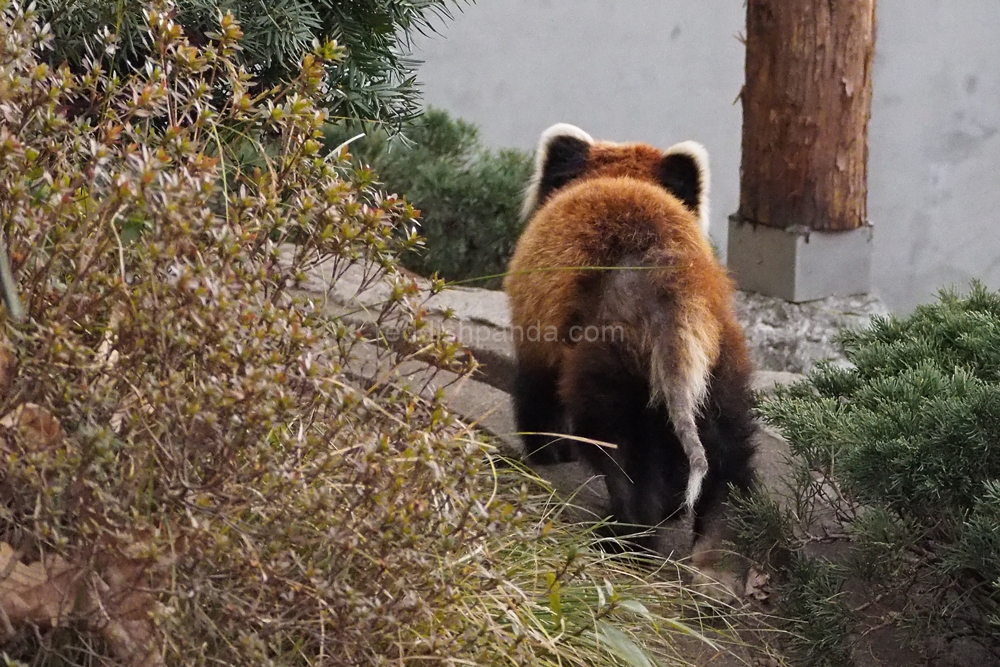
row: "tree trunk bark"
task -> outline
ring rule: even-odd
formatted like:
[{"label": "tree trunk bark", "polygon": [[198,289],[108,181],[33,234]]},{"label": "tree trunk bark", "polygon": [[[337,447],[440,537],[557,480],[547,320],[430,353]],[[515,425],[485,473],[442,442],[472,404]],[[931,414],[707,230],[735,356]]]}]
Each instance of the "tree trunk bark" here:
[{"label": "tree trunk bark", "polygon": [[742,93],[743,113],[740,219],[779,228],[803,226],[813,230],[830,231],[855,229],[867,223],[867,132],[872,92],[871,69],[875,38],[875,0],[747,0],[746,83]]}]

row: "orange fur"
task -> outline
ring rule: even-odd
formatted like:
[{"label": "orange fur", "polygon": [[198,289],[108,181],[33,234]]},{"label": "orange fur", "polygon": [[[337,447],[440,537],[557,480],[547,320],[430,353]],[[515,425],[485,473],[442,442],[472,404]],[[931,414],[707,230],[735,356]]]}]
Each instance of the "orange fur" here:
[{"label": "orange fur", "polygon": [[[560,379],[561,402],[574,401],[564,367],[578,342],[571,339],[574,325],[586,319],[622,324],[624,338],[615,349],[627,351],[647,377],[651,402],[665,405],[691,468],[685,504],[693,508],[709,467],[695,421],[709,393],[710,378],[725,344],[732,343],[734,319],[731,310],[732,284],[713,254],[706,235],[708,172],[703,148],[693,143],[679,144],[671,154],[643,144],[596,142],[576,127],[555,125],[541,137],[534,178],[524,208],[530,219],[516,247],[504,285],[510,299],[519,367]],[[646,273],[639,280],[623,276],[618,283],[622,298],[601,306],[605,315],[594,315],[592,300],[602,298],[586,287],[600,281],[599,271],[627,271],[630,262]],[[744,351],[741,341],[725,353],[738,356]],[[679,166],[674,155],[682,155]]]},{"label": "orange fur", "polygon": [[533,215],[517,244],[504,285],[511,302],[513,324],[526,330],[528,326],[555,327],[560,341],[528,340],[525,335],[513,338],[520,360],[558,369],[570,343],[568,328],[578,304],[577,286],[583,274],[602,268],[612,271],[619,258],[640,253],[661,267],[650,271],[652,279],[662,286],[664,292],[676,295],[691,324],[691,331],[712,363],[716,362],[723,321],[730,319],[732,284],[724,269],[718,264],[694,214],[669,193],[655,184],[654,167],[663,154],[652,147],[637,145],[607,147],[598,144],[591,157],[595,165],[578,180],[558,192]]}]

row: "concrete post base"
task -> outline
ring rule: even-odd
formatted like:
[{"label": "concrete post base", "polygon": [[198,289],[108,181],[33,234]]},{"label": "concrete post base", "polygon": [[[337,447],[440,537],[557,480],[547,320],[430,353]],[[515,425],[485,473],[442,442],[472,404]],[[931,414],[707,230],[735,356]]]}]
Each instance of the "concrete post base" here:
[{"label": "concrete post base", "polygon": [[743,221],[734,214],[729,220],[727,265],[739,289],[776,297],[792,302],[804,302],[832,296],[847,296],[869,292],[871,285],[871,264],[873,229],[871,225],[850,231],[818,232],[803,227],[779,229]]}]

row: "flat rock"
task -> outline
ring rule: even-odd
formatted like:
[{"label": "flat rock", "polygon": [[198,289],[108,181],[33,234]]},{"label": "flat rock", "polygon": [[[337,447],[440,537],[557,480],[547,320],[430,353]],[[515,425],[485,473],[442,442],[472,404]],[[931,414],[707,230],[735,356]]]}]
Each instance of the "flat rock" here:
[{"label": "flat rock", "polygon": [[[519,458],[524,451],[516,430],[511,396],[515,367],[509,305],[504,292],[457,286],[430,297],[430,281],[407,274],[401,278],[414,281],[429,297],[419,303],[432,315],[432,321],[472,350],[482,367],[479,375],[468,379],[412,361],[390,370],[388,356],[373,346],[359,343],[349,371],[368,382],[388,380],[383,375],[392,371],[394,380],[426,396],[442,388],[448,405],[465,421],[489,432],[504,455]],[[885,309],[874,297],[832,298],[805,304],[794,304],[753,294],[738,293],[737,307],[752,353],[762,369],[754,374],[753,389],[767,395],[777,386],[803,381],[805,373],[821,358],[839,358],[832,341],[836,331],[843,326],[865,326],[873,315],[885,314]],[[305,294],[324,301],[336,315],[364,326],[388,297],[392,286],[378,267],[360,262],[347,266],[329,262],[312,270],[301,287]],[[607,497],[603,482],[582,462],[538,468],[558,492],[582,510],[599,516],[606,511]],[[787,471],[788,443],[777,433],[763,426],[758,433],[755,464],[763,484],[773,490]],[[331,281],[336,270],[341,277]]]},{"label": "flat rock", "polygon": [[[476,425],[491,434],[505,455],[519,458],[524,450],[517,434],[510,392],[512,387],[515,365],[507,299],[503,292],[471,288],[451,288],[429,298],[423,305],[429,311],[438,315],[437,324],[471,349],[482,365],[481,374],[473,378],[465,378],[415,362],[408,362],[390,370],[388,354],[371,345],[358,343],[349,371],[366,382],[387,381],[383,375],[391,371],[394,375],[392,381],[407,385],[418,393],[428,396],[443,387],[447,404],[466,422]],[[328,263],[311,272],[302,286],[305,294],[326,302],[336,315],[363,325],[389,295],[390,288],[385,278],[375,266],[358,263],[344,268]],[[606,493],[601,482],[595,486],[593,472],[581,464],[565,464],[569,467],[551,466],[540,470],[566,498],[570,498],[587,510],[599,513],[606,510]],[[787,444],[777,433],[762,427],[758,440],[757,466],[766,485],[776,480],[784,469]],[[776,325],[820,308],[816,303],[808,309],[792,305],[788,309],[749,294],[750,311],[758,314],[759,321]],[[804,376],[796,372],[761,370],[754,374],[753,389],[767,395],[777,386],[801,381]],[[407,276],[420,286],[429,290],[429,281]],[[336,282],[330,282],[335,268],[343,274]],[[829,300],[823,307],[829,312],[837,304]]]},{"label": "flat rock", "polygon": [[760,485],[771,493],[780,495],[785,492],[785,483],[791,470],[790,457],[791,453],[788,442],[778,432],[761,424],[753,441],[756,449],[753,461],[753,466],[757,473]]},{"label": "flat rock", "polygon": [[508,394],[489,385],[471,378],[462,378],[445,390],[445,399],[449,407],[462,417],[463,421],[487,431],[493,438],[501,454],[510,458],[522,458],[524,450],[515,425],[512,402]]},{"label": "flat rock", "polygon": [[516,369],[516,361],[512,336],[510,328],[497,328],[485,323],[459,319],[444,319],[440,317],[435,320],[436,325],[453,336],[471,351],[480,366],[476,374],[476,378],[490,385],[507,392],[513,391]]},{"label": "flat rock", "polygon": [[507,295],[503,291],[458,287],[451,287],[431,297],[426,304],[431,311],[440,313],[451,311],[455,314],[455,318],[460,321],[487,326],[496,329],[508,329],[511,325],[511,317]]},{"label": "flat rock", "polygon": [[352,347],[346,369],[347,375],[362,382],[367,386],[390,383],[403,387],[426,398],[430,398],[439,390],[443,391],[445,404],[465,423],[483,430],[491,436],[501,454],[510,458],[520,458],[523,454],[523,447],[516,433],[512,402],[508,394],[485,383],[416,361],[395,362],[392,355],[386,350],[360,340]]},{"label": "flat rock", "polygon": [[776,387],[786,385],[794,384],[804,380],[806,376],[802,374],[783,371],[758,370],[754,374],[751,387],[754,391],[765,395],[773,393]]}]

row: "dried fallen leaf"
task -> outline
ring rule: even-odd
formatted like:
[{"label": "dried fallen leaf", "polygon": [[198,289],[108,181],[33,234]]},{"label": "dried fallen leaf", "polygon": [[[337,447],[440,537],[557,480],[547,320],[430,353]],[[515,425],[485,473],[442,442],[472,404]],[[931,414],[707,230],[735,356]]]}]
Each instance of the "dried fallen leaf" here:
[{"label": "dried fallen leaf", "polygon": [[55,626],[70,612],[76,597],[75,593],[80,580],[79,573],[61,558],[54,556],[26,565],[18,561],[18,553],[8,544],[3,541],[0,545],[0,575],[7,574],[0,581],[0,606],[13,627],[27,622]]},{"label": "dried fallen leaf", "polygon": [[16,359],[13,354],[6,339],[0,340],[0,400],[5,399],[13,383],[15,375]]},{"label": "dried fallen leaf", "polygon": [[155,599],[140,586],[145,576],[145,568],[137,562],[123,559],[106,567],[102,578],[92,573],[88,578],[84,568],[74,566],[56,555],[27,565],[19,561],[19,554],[7,542],[0,542],[0,617],[8,633],[28,623],[49,627],[58,627],[71,612],[84,619],[93,630],[100,633],[116,656],[128,667],[160,667],[165,663],[157,647],[150,612],[155,607]]},{"label": "dried fallen leaf", "polygon": [[747,577],[745,592],[746,596],[761,601],[769,599],[771,591],[770,582],[770,575],[760,570],[755,567],[751,567]]},{"label": "dried fallen leaf", "polygon": [[0,426],[10,429],[15,429],[20,436],[20,443],[27,451],[42,451],[53,448],[62,440],[64,434],[58,420],[45,408],[33,403],[26,403],[19,406],[0,421]]},{"label": "dried fallen leaf", "polygon": [[146,575],[146,568],[135,561],[123,559],[105,568],[103,578],[97,581],[101,605],[93,608],[91,622],[101,633],[116,655],[132,667],[158,667],[164,664],[162,656],[155,646],[155,635],[150,613],[155,605],[155,599],[144,590],[142,585]]}]

